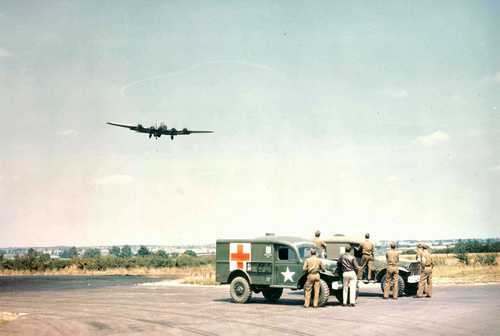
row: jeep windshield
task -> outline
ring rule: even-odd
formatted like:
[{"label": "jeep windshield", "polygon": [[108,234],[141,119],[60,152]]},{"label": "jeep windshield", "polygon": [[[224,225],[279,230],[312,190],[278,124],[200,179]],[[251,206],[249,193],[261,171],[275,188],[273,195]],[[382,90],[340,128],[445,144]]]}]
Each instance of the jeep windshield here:
[{"label": "jeep windshield", "polygon": [[310,257],[311,255],[310,253],[311,249],[315,248],[315,245],[313,244],[302,244],[298,246],[297,246],[299,253],[301,259],[305,259]]}]

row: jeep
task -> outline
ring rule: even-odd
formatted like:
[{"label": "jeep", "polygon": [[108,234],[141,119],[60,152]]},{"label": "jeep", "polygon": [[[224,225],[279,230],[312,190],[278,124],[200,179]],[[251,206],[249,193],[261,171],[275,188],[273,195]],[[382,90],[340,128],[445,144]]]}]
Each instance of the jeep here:
[{"label": "jeep", "polygon": [[[410,261],[400,260],[399,265],[398,290],[398,295],[401,296],[404,294],[409,295],[415,295],[417,291],[420,274],[420,263],[416,261]],[[352,237],[341,235],[334,235],[334,236],[324,240],[327,247],[326,252],[327,258],[334,261],[338,260],[339,256],[345,252],[345,247],[349,245],[354,248],[352,250],[360,265],[362,254],[360,246],[363,243],[364,239],[360,237]],[[379,282],[383,293],[387,268],[385,256],[385,252],[380,256],[375,256],[374,261],[374,279]],[[391,290],[393,285],[391,279]]]}]

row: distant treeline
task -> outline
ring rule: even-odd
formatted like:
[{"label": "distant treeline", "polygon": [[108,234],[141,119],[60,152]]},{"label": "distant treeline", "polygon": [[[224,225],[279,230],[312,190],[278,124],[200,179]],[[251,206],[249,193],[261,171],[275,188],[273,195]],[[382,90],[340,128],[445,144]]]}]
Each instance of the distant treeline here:
[{"label": "distant treeline", "polygon": [[488,240],[484,241],[484,242],[472,239],[473,240],[459,240],[455,246],[447,248],[441,249],[433,249],[432,253],[439,254],[452,254],[475,253],[496,253],[500,252],[500,240]]},{"label": "distant treeline", "polygon": [[46,254],[30,249],[26,255],[16,256],[12,259],[6,259],[0,254],[0,270],[36,271],[41,272],[49,270],[60,270],[66,268],[75,267],[81,270],[104,270],[114,268],[127,268],[144,267],[149,268],[172,267],[184,267],[205,265],[214,263],[214,256],[198,256],[193,251],[188,250],[181,254],[168,254],[162,250],[153,253],[143,246],[138,250],[137,255],[132,255],[131,247],[125,246],[121,248],[117,247],[113,247],[108,256],[101,256],[100,249],[87,249],[80,258],[77,249],[73,247],[63,252],[60,259],[51,259],[49,254]]}]

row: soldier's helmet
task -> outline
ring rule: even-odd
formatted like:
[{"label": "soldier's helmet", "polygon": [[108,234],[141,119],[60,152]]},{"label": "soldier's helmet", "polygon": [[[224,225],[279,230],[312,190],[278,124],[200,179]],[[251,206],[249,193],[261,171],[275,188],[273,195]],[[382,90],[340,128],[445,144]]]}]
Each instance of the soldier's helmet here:
[{"label": "soldier's helmet", "polygon": [[390,245],[391,249],[395,249],[396,247],[396,246],[395,242],[391,242]]},{"label": "soldier's helmet", "polygon": [[370,238],[370,234],[368,233],[366,233],[365,236],[366,239],[369,239]]},{"label": "soldier's helmet", "polygon": [[319,237],[321,233],[319,230],[316,230],[315,235],[317,237]]}]

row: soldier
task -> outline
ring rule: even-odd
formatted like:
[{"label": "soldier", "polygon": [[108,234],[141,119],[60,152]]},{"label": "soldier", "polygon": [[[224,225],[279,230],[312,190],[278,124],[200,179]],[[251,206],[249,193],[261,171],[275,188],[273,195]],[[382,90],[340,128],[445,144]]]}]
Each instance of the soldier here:
[{"label": "soldier", "polygon": [[424,291],[426,297],[431,298],[432,296],[432,275],[433,265],[432,256],[427,245],[423,245],[423,251],[421,255],[421,270],[420,279],[418,287],[417,296],[415,297],[419,298],[424,297]]},{"label": "soldier", "polygon": [[395,250],[396,246],[392,241],[390,245],[390,250],[386,253],[387,267],[386,277],[385,281],[384,290],[384,299],[388,299],[391,279],[393,280],[393,299],[397,300],[398,296],[398,287],[399,265],[399,252]]},{"label": "soldier", "polygon": [[417,244],[416,255],[416,259],[417,261],[421,261],[421,257],[423,250],[423,245],[420,243]]},{"label": "soldier", "polygon": [[316,250],[312,248],[310,252],[311,256],[304,262],[303,269],[304,271],[308,272],[308,273],[305,285],[305,300],[304,307],[308,308],[310,304],[311,290],[314,286],[314,300],[313,305],[316,309],[318,306],[319,295],[320,285],[320,277],[319,270],[325,270],[324,266],[320,259],[316,255]]},{"label": "soldier", "polygon": [[361,266],[358,272],[358,279],[362,281],[363,277],[364,270],[367,266],[368,270],[367,280],[373,283],[372,276],[373,271],[374,249],[374,245],[369,239],[371,234],[366,233],[365,237],[365,241],[361,244],[362,254],[362,259]]},{"label": "soldier", "polygon": [[356,293],[357,279],[356,272],[359,268],[355,257],[351,253],[351,247],[350,245],[345,248],[345,253],[341,255],[338,262],[341,266],[343,282],[343,306],[347,306],[347,298],[348,290],[350,290],[349,296],[350,306],[353,307],[355,306]]},{"label": "soldier", "polygon": [[314,243],[318,252],[318,256],[321,258],[326,258],[326,245],[325,243],[320,237],[321,232],[318,229],[315,233]]}]

